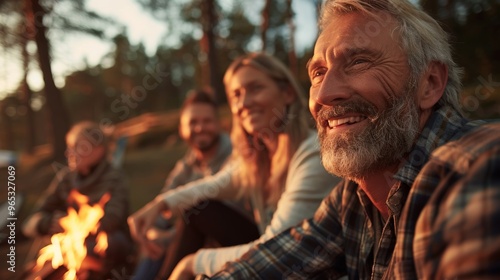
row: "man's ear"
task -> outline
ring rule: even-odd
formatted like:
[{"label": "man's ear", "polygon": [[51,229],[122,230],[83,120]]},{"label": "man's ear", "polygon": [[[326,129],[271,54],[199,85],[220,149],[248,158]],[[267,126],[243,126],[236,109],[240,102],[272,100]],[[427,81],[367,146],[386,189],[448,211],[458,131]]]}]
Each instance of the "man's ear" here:
[{"label": "man's ear", "polygon": [[445,64],[435,61],[431,61],[424,74],[421,78],[421,88],[418,93],[418,103],[420,110],[424,111],[430,109],[439,101],[443,94],[447,84],[448,76],[448,68]]}]

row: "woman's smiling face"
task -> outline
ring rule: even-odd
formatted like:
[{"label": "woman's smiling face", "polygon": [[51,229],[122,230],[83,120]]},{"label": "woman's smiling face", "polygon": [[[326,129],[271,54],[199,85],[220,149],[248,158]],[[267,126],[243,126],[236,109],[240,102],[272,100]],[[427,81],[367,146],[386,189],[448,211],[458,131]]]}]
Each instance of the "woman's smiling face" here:
[{"label": "woman's smiling face", "polygon": [[287,105],[291,103],[293,99],[293,95],[289,93],[288,89],[281,86],[269,76],[253,67],[249,66],[241,66],[234,74],[226,86],[228,99],[232,112],[241,122],[241,124],[247,133],[254,135],[258,135],[266,129],[270,129],[274,133],[278,133],[279,129],[282,125],[284,113]]}]

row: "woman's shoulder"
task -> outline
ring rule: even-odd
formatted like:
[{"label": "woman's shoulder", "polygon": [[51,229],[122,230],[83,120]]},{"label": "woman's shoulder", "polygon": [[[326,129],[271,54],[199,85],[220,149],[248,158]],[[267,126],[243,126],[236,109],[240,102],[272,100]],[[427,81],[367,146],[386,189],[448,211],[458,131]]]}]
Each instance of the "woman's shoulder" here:
[{"label": "woman's shoulder", "polygon": [[310,130],[307,136],[301,143],[296,151],[292,157],[290,161],[290,166],[289,164],[290,169],[296,169],[303,165],[321,165],[319,145],[318,142],[317,134],[314,130]]},{"label": "woman's shoulder", "polygon": [[319,155],[319,146],[318,137],[316,131],[312,130],[310,130],[306,138],[302,141],[294,155],[294,157],[297,157],[303,154],[318,153]]}]

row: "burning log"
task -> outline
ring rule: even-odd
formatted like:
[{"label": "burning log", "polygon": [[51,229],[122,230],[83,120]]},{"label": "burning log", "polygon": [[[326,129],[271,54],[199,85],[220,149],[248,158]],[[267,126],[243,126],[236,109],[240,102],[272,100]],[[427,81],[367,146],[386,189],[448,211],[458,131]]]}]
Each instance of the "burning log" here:
[{"label": "burning log", "polygon": [[[60,222],[63,232],[52,235],[50,244],[41,249],[35,265],[30,274],[26,279],[54,279],[75,280],[87,279],[83,274],[89,271],[101,271],[103,267],[99,260],[101,256],[104,257],[108,244],[107,236],[105,232],[97,232],[99,225],[99,220],[104,216],[104,205],[109,201],[110,195],[107,193],[101,198],[99,202],[92,206],[88,204],[88,198],[73,189],[70,194],[70,201],[76,202],[78,206],[78,211],[72,208],[68,208],[68,215],[60,219]],[[90,242],[86,242],[88,237],[95,239],[95,246],[88,248]],[[88,252],[90,248],[94,252]],[[95,257],[89,254],[95,253]]]},{"label": "burning log", "polygon": [[[69,270],[64,266],[60,266],[54,269],[50,262],[46,262],[42,267],[38,267],[34,262],[28,265],[27,264],[27,269],[24,273],[19,279],[30,280],[57,280],[64,279],[65,275]],[[103,270],[103,266],[101,262],[97,259],[92,257],[86,257],[82,263],[79,270],[76,274],[76,279],[81,280],[87,279],[92,280],[87,277],[89,272],[92,271],[98,272]]]},{"label": "burning log", "polygon": [[67,270],[64,266],[59,267],[55,269],[50,265],[44,265],[44,266],[38,269],[34,269],[28,270],[25,274],[21,279],[30,280],[51,280],[62,279],[64,274],[68,271]]}]

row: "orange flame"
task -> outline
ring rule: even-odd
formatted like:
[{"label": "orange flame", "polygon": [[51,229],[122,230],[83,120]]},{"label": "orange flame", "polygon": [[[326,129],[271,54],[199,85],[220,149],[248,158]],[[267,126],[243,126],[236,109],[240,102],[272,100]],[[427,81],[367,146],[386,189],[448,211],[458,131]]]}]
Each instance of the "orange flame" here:
[{"label": "orange flame", "polygon": [[107,249],[108,245],[107,234],[104,232],[100,232],[96,238],[97,242],[96,246],[94,248],[94,252],[98,254],[102,257],[104,257],[106,249]]},{"label": "orange flame", "polygon": [[[88,204],[89,198],[75,190],[71,190],[68,201],[76,203],[79,207],[79,212],[72,208],[68,208],[68,215],[60,219],[60,224],[64,231],[51,236],[51,244],[46,246],[39,251],[39,256],[36,262],[35,270],[40,270],[47,261],[51,261],[52,267],[55,269],[63,265],[68,269],[64,276],[64,280],[76,280],[81,265],[87,254],[87,249],[85,245],[85,240],[89,234],[96,234],[99,227],[99,220],[104,216],[104,205],[110,200],[110,193],[105,193],[98,203],[92,206]],[[107,236],[105,232],[101,231],[98,234],[96,239],[97,243],[93,251],[103,257],[108,246]]]}]

